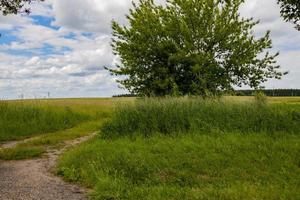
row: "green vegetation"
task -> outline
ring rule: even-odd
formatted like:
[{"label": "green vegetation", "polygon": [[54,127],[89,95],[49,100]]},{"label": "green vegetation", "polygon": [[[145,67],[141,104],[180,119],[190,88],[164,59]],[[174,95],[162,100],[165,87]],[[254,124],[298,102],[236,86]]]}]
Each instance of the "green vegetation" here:
[{"label": "green vegetation", "polygon": [[[259,37],[255,36],[254,29],[260,23],[252,18],[243,18],[240,14],[240,7],[244,0],[167,0],[165,5],[157,5],[154,0],[140,0],[132,6],[128,16],[128,26],[112,22],[113,35],[112,46],[114,53],[120,57],[121,65],[107,69],[114,75],[122,77],[118,82],[132,94],[150,97],[194,95],[203,97],[162,98],[138,99],[134,102],[129,98],[123,99],[122,104],[115,108],[116,99],[63,99],[28,101],[0,101],[0,143],[15,140],[23,141],[10,148],[0,148],[0,160],[18,160],[39,157],[50,150],[63,148],[69,141],[99,132],[93,139],[71,149],[61,157],[56,172],[67,180],[77,182],[92,189],[91,198],[98,200],[236,200],[244,199],[287,200],[300,199],[300,98],[269,99],[262,93],[258,93],[252,98],[227,97],[223,98],[210,98],[233,91],[234,87],[244,85],[257,89],[270,78],[279,79],[288,72],[281,72],[275,60],[280,53],[272,53],[272,42],[269,31]],[[299,12],[300,4],[298,0],[276,0],[281,6],[281,13],[285,20],[293,22],[299,30]],[[23,12],[29,13],[28,4],[42,0],[0,1],[0,12],[4,15]],[[279,95],[286,94],[294,96],[294,90],[277,91]]]},{"label": "green vegetation", "polygon": [[39,157],[45,153],[45,148],[41,147],[43,146],[24,145],[17,145],[17,147],[13,148],[0,149],[0,160],[21,160],[26,159]]},{"label": "green vegetation", "polygon": [[244,1],[240,0],[173,0],[163,1],[167,6],[163,6],[152,0],[140,0],[134,4],[127,17],[129,25],[125,26],[114,21],[112,25],[113,33],[112,44],[114,53],[118,55],[122,64],[109,69],[111,73],[121,77],[118,82],[130,92],[141,96],[192,95],[206,96],[210,94],[218,94],[222,91],[231,91],[236,86],[246,85],[255,89],[271,78],[279,79],[286,74],[282,72],[276,62],[277,53],[273,54],[271,50],[272,44],[269,30],[261,37],[255,36],[253,31],[259,22],[241,17],[240,12],[240,7]]},{"label": "green vegetation", "polygon": [[[85,186],[93,189],[90,194],[93,199],[105,200],[112,199],[128,200],[141,199],[151,200],[202,199],[265,199],[269,200],[286,199],[300,199],[299,185],[300,175],[300,139],[299,135],[300,125],[300,98],[267,98],[258,95],[255,97],[225,97],[217,100],[194,98],[139,99],[134,102],[134,98],[114,99],[65,99],[30,101],[12,101],[3,103],[2,108],[14,110],[25,117],[16,118],[20,124],[27,121],[25,116],[31,116],[36,121],[49,118],[37,118],[47,113],[56,114],[60,116],[66,113],[79,117],[69,129],[59,125],[57,131],[33,133],[16,138],[32,137],[10,149],[0,149],[0,160],[15,160],[33,158],[42,156],[48,149],[64,147],[66,141],[89,135],[94,132],[103,131],[100,135],[76,148],[71,149],[61,157],[57,170],[66,180],[78,182]],[[27,112],[32,113],[34,109],[36,115],[24,114]]]},{"label": "green vegetation", "polygon": [[227,97],[221,100],[182,99],[156,99],[138,100],[135,104],[121,105],[109,121],[102,128],[103,132],[97,138],[69,151],[61,157],[57,172],[67,180],[78,182],[94,190],[90,193],[92,199],[103,200],[113,199],[124,200],[144,199],[149,200],[210,199],[235,200],[239,199],[291,200],[300,198],[299,186],[300,182],[300,139],[299,135],[300,125],[300,109],[299,98],[280,98],[268,99],[268,103],[257,102],[252,98]]},{"label": "green vegetation", "polygon": [[[98,132],[102,123],[110,116],[114,106],[120,99],[54,99],[50,100],[34,100],[16,101],[0,102],[2,110],[6,112],[0,112],[0,123],[0,138],[4,138],[8,140],[13,139],[22,140],[27,137],[28,139],[11,148],[0,149],[0,160],[16,160],[32,158],[41,156],[50,148],[59,148],[63,147],[66,141],[89,135],[94,132]],[[7,121],[12,123],[6,124],[4,119],[11,119]],[[11,131],[4,132],[4,130],[8,130],[8,126]],[[121,100],[124,101],[132,101],[131,99]],[[53,116],[53,121],[51,121]]]},{"label": "green vegetation", "polygon": [[20,0],[14,1],[8,0],[10,1],[5,0],[1,0],[0,3],[0,12],[2,15],[17,14],[21,13],[25,13],[29,14],[30,12],[30,8],[28,8],[28,4],[29,5],[34,2],[45,1],[43,0]]},{"label": "green vegetation", "polygon": [[95,121],[91,121],[80,124],[73,128],[46,134],[36,137],[30,139],[26,141],[19,143],[15,147],[11,148],[0,149],[0,160],[19,160],[33,158],[42,156],[46,151],[46,149],[53,148],[60,148],[64,146],[65,141],[74,140],[74,139],[90,135],[90,134],[99,130],[102,121],[97,120]]},{"label": "green vegetation", "polygon": [[[299,97],[300,95],[300,89],[263,89],[259,91],[262,91],[265,95],[269,96],[274,97]],[[255,94],[255,91],[253,90],[236,90],[234,93],[239,96],[251,96]]]},{"label": "green vegetation", "polygon": [[21,139],[35,135],[48,133],[73,127],[77,124],[88,119],[88,116],[73,111],[67,107],[61,108],[53,107],[45,105],[33,104],[28,105],[21,103],[0,102],[0,142],[5,141]]},{"label": "green vegetation", "polygon": [[206,133],[217,131],[221,133],[232,132],[244,133],[253,132],[263,132],[272,133],[276,132],[295,133],[299,133],[300,129],[300,111],[299,107],[282,105],[271,105],[265,104],[263,96],[256,96],[259,98],[256,101],[244,103],[238,102],[231,102],[222,99],[214,100],[206,100],[199,98],[190,99],[186,98],[154,99],[149,99],[137,101],[136,104],[128,104],[118,107],[111,121],[103,126],[102,131],[103,137],[107,138],[123,136],[132,136],[137,135],[150,136],[157,133],[168,135],[191,133],[197,133],[201,132]]},{"label": "green vegetation", "polygon": [[296,26],[295,28],[300,31],[300,1],[298,0],[277,0],[279,5],[280,5],[281,9],[281,14],[283,18],[287,21],[294,23]]},{"label": "green vegetation", "polygon": [[300,140],[299,136],[291,135],[281,135],[271,136],[267,134],[251,134],[225,133],[227,134],[186,135],[174,138],[165,136],[156,136],[146,139],[141,138],[131,139],[125,138],[113,140],[104,140],[98,139],[82,145],[64,155],[60,163],[58,173],[69,180],[79,182],[94,189],[90,196],[94,199],[105,200],[111,199],[130,200],[183,200],[218,199],[227,200],[256,199],[275,200],[279,199],[290,200],[299,199],[300,170],[299,166]]}]

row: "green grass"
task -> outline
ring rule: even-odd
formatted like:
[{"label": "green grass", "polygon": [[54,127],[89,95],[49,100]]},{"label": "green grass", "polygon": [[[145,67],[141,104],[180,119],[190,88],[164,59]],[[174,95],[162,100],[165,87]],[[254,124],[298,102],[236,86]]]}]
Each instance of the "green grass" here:
[{"label": "green grass", "polygon": [[207,134],[183,135],[179,137],[155,136],[147,139],[143,138],[130,139],[126,137],[114,140],[106,140],[100,139],[88,142],[74,149],[63,156],[59,164],[58,174],[63,175],[67,180],[79,182],[94,189],[90,195],[93,199],[106,200],[110,199],[131,200],[180,200],[184,199],[237,200],[243,199],[292,200],[300,198],[300,137],[296,135],[275,135],[250,133],[246,134],[228,133],[225,134]]},{"label": "green grass", "polygon": [[63,107],[59,108],[52,106],[43,105],[37,104],[28,104],[5,102],[0,102],[0,142],[12,140],[16,140],[25,138],[33,136],[57,131],[73,127],[74,126],[81,122],[88,120],[89,116],[76,112],[75,112],[68,107]]},{"label": "green grass", "polygon": [[263,104],[259,102],[230,102],[222,99],[214,100],[205,100],[198,98],[191,99],[185,98],[170,99],[149,99],[136,101],[136,104],[126,104],[118,107],[111,121],[103,126],[102,131],[103,137],[110,138],[124,136],[130,136],[141,135],[149,137],[156,133],[160,134],[171,135],[181,134],[195,132],[207,132],[218,131],[222,133],[229,132],[237,132],[241,133],[256,132],[266,132],[270,133],[279,132],[298,133],[300,130],[300,111],[299,106],[278,104]]},{"label": "green grass", "polygon": [[35,158],[39,157],[45,153],[45,148],[43,148],[43,146],[22,145],[20,145],[15,148],[1,149],[0,150],[0,160],[21,160],[31,158]]},{"label": "green grass", "polygon": [[90,135],[90,134],[99,130],[101,123],[98,119],[94,121],[91,121],[80,124],[73,128],[59,131],[52,133],[45,134],[31,139],[25,142],[20,143],[13,148],[1,149],[0,147],[0,160],[20,160],[38,157],[42,156],[46,151],[47,148],[60,148],[64,146],[64,142],[67,141]]},{"label": "green grass", "polygon": [[78,182],[87,187],[92,188],[91,197],[98,200],[183,200],[238,200],[243,199],[288,200],[300,199],[300,144],[299,125],[300,105],[298,99],[269,99],[269,104],[265,105],[258,102],[253,102],[253,98],[237,98],[227,97],[219,101],[205,101],[198,99],[177,99],[137,101],[136,104],[122,105],[116,109],[115,113],[109,121],[103,126],[101,135],[97,138],[69,151],[61,157],[58,167],[57,173],[63,176],[66,180]]},{"label": "green grass", "polygon": [[[107,200],[133,200],[137,199],[154,200],[207,200],[238,200],[243,199],[288,200],[300,199],[300,141],[299,128],[300,98],[269,98],[267,105],[257,104],[252,98],[240,97],[226,97],[217,101],[205,101],[198,99],[185,99],[151,100],[145,101],[130,99],[61,99],[30,101],[13,101],[5,102],[6,106],[11,106],[11,112],[15,111],[24,118],[14,117],[22,124],[27,112],[32,113],[36,109],[41,116],[48,112],[62,114],[70,111],[76,115],[88,117],[83,120],[79,120],[70,127],[48,132],[35,132],[15,137],[15,139],[33,137],[11,149],[0,149],[0,160],[15,160],[39,157],[43,155],[48,148],[63,148],[66,141],[88,135],[99,130],[104,131],[99,136],[91,140],[71,149],[60,158],[57,173],[61,175],[67,180],[77,182],[92,189],[91,195],[92,199]],[[121,104],[116,109],[114,114],[112,114],[116,104]],[[0,129],[6,125],[0,123]],[[100,128],[104,121],[105,126]]]},{"label": "green grass", "polygon": [[[0,102],[0,106],[4,110],[5,106],[5,112],[0,114],[0,122],[2,117],[3,123],[0,123],[0,141],[5,142],[5,140],[22,140],[26,138],[30,139],[22,142],[12,148],[2,149],[0,143],[0,160],[19,160],[33,158],[42,156],[48,148],[59,148],[63,147],[65,141],[72,140],[98,132],[102,123],[110,116],[114,106],[121,100],[119,99],[53,99],[49,100],[34,100],[14,101]],[[61,116],[65,117],[67,123],[53,123],[56,122],[60,122]],[[5,124],[3,119],[10,119],[11,123]],[[42,131],[41,130],[45,126],[49,129]],[[73,116],[78,117],[78,120],[74,120]],[[8,129],[8,126],[12,131],[3,131]],[[122,100],[123,101],[133,101],[130,99]],[[55,122],[51,121],[53,116]]]}]

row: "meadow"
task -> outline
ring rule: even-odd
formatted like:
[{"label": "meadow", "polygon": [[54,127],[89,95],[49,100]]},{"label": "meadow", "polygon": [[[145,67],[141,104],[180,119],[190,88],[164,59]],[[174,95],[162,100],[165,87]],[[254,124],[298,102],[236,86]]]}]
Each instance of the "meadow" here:
[{"label": "meadow", "polygon": [[0,102],[0,142],[21,139],[35,135],[46,133],[54,132],[60,130],[72,127],[78,123],[88,119],[88,116],[82,114],[76,113],[67,107],[63,108],[57,108],[44,105],[25,105],[21,103],[16,104],[4,102]]},{"label": "meadow", "polygon": [[56,172],[67,180],[79,183],[83,186],[91,188],[90,198],[99,200],[118,199],[126,200],[139,199],[153,200],[180,199],[275,199],[300,199],[300,122],[300,98],[270,98],[266,101],[247,97],[228,97],[216,100],[203,100],[198,98],[156,99],[137,100],[133,103],[122,103],[116,107],[110,117],[102,124],[98,137],[69,151],[62,156]]},{"label": "meadow", "polygon": [[[18,160],[39,157],[43,155],[48,148],[59,148],[63,146],[65,141],[71,140],[91,134],[98,131],[102,122],[110,116],[113,108],[119,100],[117,99],[96,99],[55,99],[7,101],[1,101],[0,106],[1,110],[0,115],[0,160]],[[20,142],[12,148],[1,148],[1,143],[6,143],[11,141]]]},{"label": "meadow", "polygon": [[182,98],[147,99],[124,98],[104,99],[63,99],[12,101],[1,102],[1,134],[2,142],[9,140],[22,140],[14,148],[0,149],[0,160],[19,160],[40,157],[50,148],[63,148],[66,141],[72,140],[98,132],[96,137],[80,145],[70,149],[59,158],[56,173],[68,181],[75,182],[92,190],[89,194],[91,199],[102,200],[114,199],[127,200],[141,199],[150,200],[180,200],[223,199],[234,200],[244,199],[289,200],[300,199],[300,97],[257,99],[251,97],[225,97],[218,99]]}]

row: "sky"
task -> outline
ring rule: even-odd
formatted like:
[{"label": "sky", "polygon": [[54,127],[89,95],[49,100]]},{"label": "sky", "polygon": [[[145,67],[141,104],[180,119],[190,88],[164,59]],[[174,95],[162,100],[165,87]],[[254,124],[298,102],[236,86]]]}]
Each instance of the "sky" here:
[{"label": "sky", "polygon": [[[14,99],[22,96],[26,98],[45,98],[50,92],[50,97],[109,97],[113,95],[127,93],[127,91],[120,89],[116,82],[116,77],[111,76],[104,68],[104,66],[113,66],[118,62],[118,58],[112,54],[110,45],[111,37],[111,20],[114,19],[122,24],[126,24],[125,16],[131,6],[131,0],[46,0],[46,2],[32,5],[31,15],[5,16],[0,15],[0,32],[2,36],[0,40],[0,99]],[[267,30],[271,30],[271,37],[273,41],[273,52],[280,51],[280,56],[276,59],[284,71],[290,71],[282,80],[271,80],[265,84],[265,88],[300,88],[300,32],[295,30],[292,24],[283,21],[279,14],[280,10],[275,0],[246,0],[240,10],[242,17],[252,17],[256,20],[260,20],[260,24],[256,26],[254,31],[257,36],[263,35]]]}]

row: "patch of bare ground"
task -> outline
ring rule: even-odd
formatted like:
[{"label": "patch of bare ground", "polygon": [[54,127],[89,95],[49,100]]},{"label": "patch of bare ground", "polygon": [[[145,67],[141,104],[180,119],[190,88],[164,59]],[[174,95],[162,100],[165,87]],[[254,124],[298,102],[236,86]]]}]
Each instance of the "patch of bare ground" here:
[{"label": "patch of bare ground", "polygon": [[[51,172],[54,168],[58,157],[60,155],[68,148],[92,138],[95,134],[81,138],[65,143],[65,148],[57,150],[48,149],[47,156],[39,159],[16,161],[0,161],[0,200],[84,200],[88,199],[85,194],[87,191],[75,185],[65,182],[60,178],[56,176]],[[1,147],[12,147],[12,145],[4,145]]]},{"label": "patch of bare ground", "polygon": [[40,138],[38,137],[31,137],[33,138],[28,138],[23,140],[11,141],[2,143],[2,145],[0,142],[0,149],[3,148],[3,149],[8,148],[12,148],[16,146],[21,143],[28,142],[37,138]]}]

